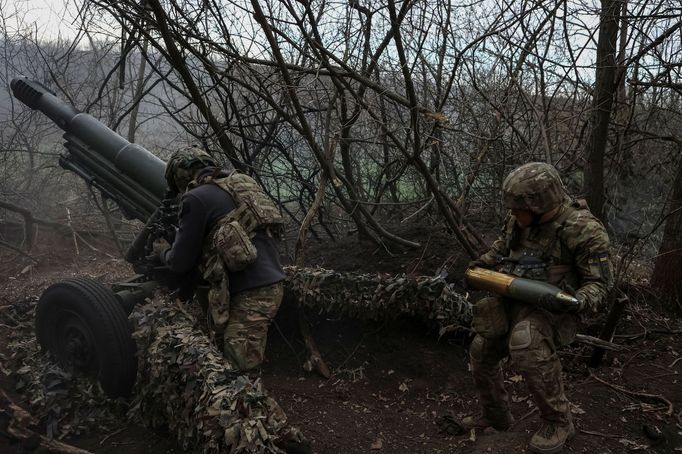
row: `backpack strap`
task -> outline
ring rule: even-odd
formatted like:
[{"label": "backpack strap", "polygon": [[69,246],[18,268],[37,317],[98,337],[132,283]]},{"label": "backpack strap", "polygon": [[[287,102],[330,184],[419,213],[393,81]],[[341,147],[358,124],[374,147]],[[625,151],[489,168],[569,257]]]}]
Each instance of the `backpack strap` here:
[{"label": "backpack strap", "polygon": [[230,194],[236,206],[234,210],[225,215],[224,220],[228,222],[237,221],[252,239],[256,231],[262,230],[273,238],[278,238],[283,229],[284,221],[278,208],[256,181],[248,175],[233,171],[226,175],[222,172],[214,173],[206,176],[201,179],[202,184],[213,184]]},{"label": "backpack strap", "polygon": [[560,259],[561,263],[550,265],[548,270],[550,281],[564,289],[568,288],[567,285],[573,286],[573,288],[577,288],[579,282],[572,263],[575,251],[570,248],[566,239],[566,231],[565,229],[567,221],[575,215],[576,211],[589,210],[586,202],[582,199],[573,200],[566,207],[564,211],[554,222],[556,225],[556,240],[552,246],[556,245],[557,240],[560,245]]},{"label": "backpack strap", "polygon": [[566,222],[575,210],[573,203],[570,204],[566,205],[561,213],[558,217],[551,221],[551,226],[555,233],[553,241],[548,246],[544,252],[543,250],[543,256],[551,259],[551,254],[558,242],[561,248],[563,257],[563,250],[568,247],[564,239],[564,231]]}]

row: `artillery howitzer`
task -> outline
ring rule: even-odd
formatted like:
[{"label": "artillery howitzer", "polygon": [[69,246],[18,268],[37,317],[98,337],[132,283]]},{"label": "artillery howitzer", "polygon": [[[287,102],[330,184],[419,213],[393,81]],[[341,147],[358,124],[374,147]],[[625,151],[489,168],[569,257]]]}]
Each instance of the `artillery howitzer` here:
[{"label": "artillery howitzer", "polygon": [[[187,297],[196,282],[195,276],[172,274],[165,268],[147,259],[154,239],[163,236],[170,241],[175,231],[177,219],[177,196],[168,192],[164,176],[165,163],[140,146],[130,143],[92,117],[63,102],[41,84],[24,79],[14,79],[11,84],[14,96],[31,108],[43,112],[64,131],[65,149],[59,160],[61,166],[77,174],[106,198],[115,201],[125,215],[146,224],[131,245],[125,257],[138,274],[109,288],[91,279],[81,278],[64,280],[53,285],[44,291],[38,303],[36,314],[36,334],[41,347],[53,353],[60,362],[95,375],[108,395],[119,396],[129,394],[135,381],[137,368],[136,348],[127,319],[136,304],[147,298],[159,284],[174,289],[180,287],[182,297]],[[468,323],[470,310],[465,298],[449,289],[443,279],[406,277],[380,278],[375,273],[364,275],[293,267],[288,270],[287,288],[291,295],[317,311],[331,311],[355,318],[393,318],[400,314],[416,315],[441,327],[457,322]]]},{"label": "artillery howitzer", "polygon": [[100,192],[103,198],[113,200],[127,218],[141,221],[146,224],[130,246],[125,257],[138,274],[109,288],[93,280],[85,278],[68,279],[52,285],[42,293],[36,308],[36,336],[42,348],[51,352],[60,363],[72,366],[97,378],[106,394],[112,397],[125,396],[131,392],[137,373],[136,348],[127,318],[136,304],[146,298],[161,284],[173,288],[188,280],[186,276],[173,275],[169,270],[147,259],[153,240],[160,236],[172,241],[177,221],[177,196],[168,191],[164,176],[165,163],[141,146],[129,142],[91,116],[63,102],[41,83],[18,77],[10,83],[15,97],[32,109],[41,111],[64,131],[65,149],[59,159],[60,166],[75,173]]}]

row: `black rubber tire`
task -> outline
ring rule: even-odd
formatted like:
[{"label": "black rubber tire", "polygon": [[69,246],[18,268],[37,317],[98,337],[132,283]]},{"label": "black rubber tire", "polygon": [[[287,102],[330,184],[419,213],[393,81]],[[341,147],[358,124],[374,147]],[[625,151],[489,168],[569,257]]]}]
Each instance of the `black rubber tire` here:
[{"label": "black rubber tire", "polygon": [[41,347],[54,355],[60,364],[74,368],[96,378],[107,396],[114,398],[119,397],[126,397],[130,395],[136,378],[137,369],[136,346],[132,336],[131,326],[123,309],[112,291],[96,281],[85,278],[73,278],[52,285],[43,292],[37,304],[35,326],[37,339]]}]

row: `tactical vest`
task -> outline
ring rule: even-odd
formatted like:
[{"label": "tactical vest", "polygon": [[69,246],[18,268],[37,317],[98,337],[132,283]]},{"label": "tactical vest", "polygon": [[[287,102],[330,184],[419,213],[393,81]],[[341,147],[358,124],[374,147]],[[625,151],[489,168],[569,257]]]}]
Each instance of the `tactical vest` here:
[{"label": "tactical vest", "polygon": [[252,241],[257,231],[262,230],[274,237],[278,237],[283,229],[283,219],[278,208],[253,178],[234,171],[227,176],[217,177],[213,175],[208,175],[193,183],[193,185],[206,184],[214,184],[230,194],[235,203],[236,207],[217,221],[209,233],[205,241],[204,249],[219,254],[229,272],[240,271],[256,261],[257,251]]},{"label": "tactical vest", "polygon": [[507,223],[506,229],[507,247],[510,255],[501,259],[502,271],[516,276],[543,281],[556,285],[565,290],[569,288],[578,288],[579,280],[574,264],[574,251],[570,250],[564,238],[564,228],[566,221],[574,215],[576,211],[586,209],[587,205],[582,201],[575,201],[565,206],[555,219],[545,224],[531,228],[519,228],[513,215]]}]

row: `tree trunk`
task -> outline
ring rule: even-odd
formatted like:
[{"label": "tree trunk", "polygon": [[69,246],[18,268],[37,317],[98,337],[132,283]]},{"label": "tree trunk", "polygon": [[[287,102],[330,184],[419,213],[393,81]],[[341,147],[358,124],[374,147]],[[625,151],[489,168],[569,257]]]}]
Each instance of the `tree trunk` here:
[{"label": "tree trunk", "polygon": [[680,269],[682,269],[682,157],[680,157],[671,197],[668,203],[669,213],[664,230],[662,242],[658,252],[651,280],[651,286],[660,292],[665,307],[673,310],[682,311],[682,281],[680,277]]},{"label": "tree trunk", "polygon": [[602,6],[597,51],[597,65],[595,77],[595,88],[593,96],[593,107],[590,121],[591,125],[590,134],[586,147],[586,159],[584,191],[592,213],[603,221],[604,217],[603,209],[604,203],[604,157],[607,143],[608,131],[616,86],[615,76],[616,72],[616,53],[618,49],[617,39],[619,24],[619,15],[623,4],[622,0],[602,0]]},{"label": "tree trunk", "polygon": [[147,53],[148,45],[148,39],[143,37],[142,52],[140,56],[141,59],[137,74],[137,79],[135,87],[135,91],[133,95],[133,99],[136,103],[131,112],[128,129],[127,138],[129,142],[134,143],[135,141],[135,136],[138,125],[137,120],[142,97],[144,92],[144,88],[146,65],[146,59],[145,54]]}]

